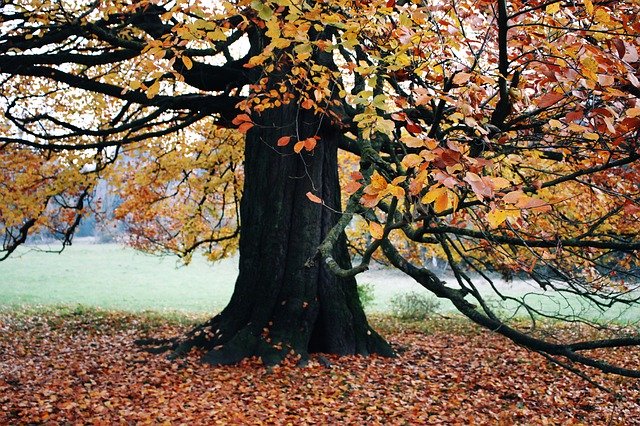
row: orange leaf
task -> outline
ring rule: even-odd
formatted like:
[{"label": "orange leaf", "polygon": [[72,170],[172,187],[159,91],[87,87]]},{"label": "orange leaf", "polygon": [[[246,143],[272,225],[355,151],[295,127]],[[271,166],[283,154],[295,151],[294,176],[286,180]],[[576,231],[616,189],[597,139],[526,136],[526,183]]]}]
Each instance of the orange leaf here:
[{"label": "orange leaf", "polygon": [[384,229],[383,228],[379,223],[375,222],[369,222],[369,231],[371,235],[373,238],[378,240],[383,238],[384,233]]},{"label": "orange leaf", "polygon": [[350,181],[345,185],[344,190],[348,195],[350,195],[356,192],[362,185],[361,183],[354,181]]},{"label": "orange leaf", "polygon": [[304,147],[305,143],[304,141],[298,141],[294,146],[294,152],[296,153],[300,153]]},{"label": "orange leaf", "polygon": [[238,126],[243,123],[246,122],[252,122],[251,117],[247,114],[239,114],[232,120],[232,124]]},{"label": "orange leaf", "polygon": [[524,197],[528,198],[524,193],[524,192],[520,190],[515,190],[517,191],[512,191],[506,194],[503,198],[504,202],[512,204],[518,203],[520,199]]},{"label": "orange leaf", "polygon": [[364,177],[360,171],[355,171],[350,174],[350,175],[353,180],[360,180],[364,178]]},{"label": "orange leaf", "polygon": [[445,210],[449,207],[449,198],[448,191],[445,190],[439,195],[435,201],[434,206],[434,210],[437,214]]},{"label": "orange leaf", "polygon": [[315,147],[317,143],[317,140],[313,137],[309,137],[311,138],[308,138],[303,141],[304,145],[304,148],[308,151],[312,151]]},{"label": "orange leaf", "polygon": [[377,194],[364,194],[361,199],[361,203],[364,207],[371,208],[376,206],[379,200]]},{"label": "orange leaf", "polygon": [[322,204],[322,199],[315,195],[310,191],[306,193],[307,198],[311,201],[315,203]]},{"label": "orange leaf", "polygon": [[640,108],[638,107],[632,107],[634,108],[629,108],[626,112],[626,116],[632,118],[639,116],[640,116]]},{"label": "orange leaf", "polygon": [[253,123],[249,122],[244,122],[238,127],[238,131],[241,133],[246,134],[250,128],[251,128],[255,125]]},{"label": "orange leaf", "polygon": [[314,102],[311,99],[307,98],[301,103],[301,107],[308,110],[309,109],[310,109],[314,106]]},{"label": "orange leaf", "polygon": [[283,136],[279,138],[277,142],[277,146],[281,146],[279,147],[286,146],[290,141],[291,137],[289,136]]}]

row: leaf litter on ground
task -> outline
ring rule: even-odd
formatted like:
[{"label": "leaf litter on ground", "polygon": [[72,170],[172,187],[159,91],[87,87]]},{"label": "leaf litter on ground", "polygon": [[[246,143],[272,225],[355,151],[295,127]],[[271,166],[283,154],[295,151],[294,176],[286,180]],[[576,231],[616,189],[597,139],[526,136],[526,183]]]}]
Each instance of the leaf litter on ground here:
[{"label": "leaf litter on ground", "polygon": [[[314,355],[305,367],[298,367],[295,358],[275,367],[265,367],[259,360],[249,359],[236,366],[215,367],[201,364],[197,351],[175,362],[140,350],[132,342],[141,336],[174,337],[188,330],[190,320],[90,310],[16,313],[7,312],[0,314],[0,424],[394,424],[491,425],[537,424],[612,424],[625,425],[640,424],[640,381],[589,371],[592,378],[616,393],[603,392],[563,369],[493,333],[481,330],[459,319],[439,320],[445,327],[424,323],[414,326],[383,317],[373,318],[375,325],[384,331],[399,353],[398,358]],[[640,351],[635,348],[613,353],[616,361],[640,366]]]}]

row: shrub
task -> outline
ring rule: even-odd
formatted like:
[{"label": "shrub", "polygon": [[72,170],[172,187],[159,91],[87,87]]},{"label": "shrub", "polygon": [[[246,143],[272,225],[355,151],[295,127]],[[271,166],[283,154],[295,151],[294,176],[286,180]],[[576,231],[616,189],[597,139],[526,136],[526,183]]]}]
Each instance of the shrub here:
[{"label": "shrub", "polygon": [[366,308],[372,304],[375,298],[374,293],[374,288],[372,284],[368,283],[364,283],[360,284],[357,284],[357,290],[360,302],[363,308]]},{"label": "shrub", "polygon": [[403,319],[417,320],[427,318],[435,314],[441,304],[433,297],[419,293],[411,292],[404,294],[400,294],[393,297],[390,302],[393,316]]}]

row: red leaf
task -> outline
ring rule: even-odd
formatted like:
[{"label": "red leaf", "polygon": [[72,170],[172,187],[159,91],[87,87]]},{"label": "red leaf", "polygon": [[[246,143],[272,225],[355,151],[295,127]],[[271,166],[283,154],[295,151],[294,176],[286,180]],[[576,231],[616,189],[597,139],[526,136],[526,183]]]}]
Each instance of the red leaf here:
[{"label": "red leaf", "polygon": [[289,136],[283,136],[279,138],[277,142],[277,146],[281,146],[279,147],[286,146],[290,141],[291,137]]},{"label": "red leaf", "polygon": [[564,98],[564,95],[559,93],[551,92],[552,93],[547,93],[538,99],[537,98],[536,104],[541,108],[545,108],[549,107],[553,105],[559,101]]},{"label": "red leaf", "polygon": [[422,128],[418,125],[414,123],[408,123],[406,127],[407,131],[408,131],[415,134],[417,133],[421,133],[422,132]]}]

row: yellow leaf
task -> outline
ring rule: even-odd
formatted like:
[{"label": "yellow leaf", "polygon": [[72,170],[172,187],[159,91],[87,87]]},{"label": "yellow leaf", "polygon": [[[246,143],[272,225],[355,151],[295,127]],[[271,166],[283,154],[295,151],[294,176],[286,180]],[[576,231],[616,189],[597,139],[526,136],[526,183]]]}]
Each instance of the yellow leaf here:
[{"label": "yellow leaf", "polygon": [[491,227],[494,228],[498,227],[501,224],[509,217],[509,211],[501,209],[495,209],[487,214],[487,219]]},{"label": "yellow leaf", "polygon": [[378,240],[383,238],[384,233],[384,229],[383,228],[379,223],[375,222],[369,222],[369,231],[371,235],[373,238]]},{"label": "yellow leaf", "polygon": [[182,56],[181,59],[186,68],[189,70],[193,67],[193,63],[191,59],[190,58],[186,56]]},{"label": "yellow leaf", "polygon": [[599,134],[591,132],[585,132],[583,135],[586,139],[595,141],[599,139],[600,138]]},{"label": "yellow leaf", "polygon": [[626,116],[630,118],[634,118],[635,117],[640,116],[640,107],[632,107],[634,108],[629,108],[626,112]]},{"label": "yellow leaf", "polygon": [[384,177],[375,171],[371,178],[371,182],[370,186],[375,189],[379,191],[382,191],[386,189],[388,184]]},{"label": "yellow leaf", "polygon": [[412,168],[417,166],[423,162],[423,158],[416,154],[408,154],[403,158],[402,163],[406,168]]},{"label": "yellow leaf", "polygon": [[423,204],[434,202],[434,212],[438,213],[442,212],[450,207],[450,202],[449,191],[444,187],[438,187],[427,192],[421,200]]},{"label": "yellow leaf", "polygon": [[277,48],[280,49],[284,49],[290,46],[291,42],[290,40],[282,38],[278,38],[278,39],[272,41],[273,45]]},{"label": "yellow leaf", "polygon": [[159,80],[156,80],[148,89],[146,93],[147,98],[150,99],[154,97],[158,94],[160,88],[160,84]]},{"label": "yellow leaf", "polygon": [[446,188],[442,187],[437,187],[439,188],[431,189],[423,196],[422,200],[421,200],[423,204],[427,204],[432,202],[436,200],[445,190],[446,192]]},{"label": "yellow leaf", "polygon": [[555,119],[551,119],[548,124],[550,128],[555,129],[561,128],[564,125],[560,121]]},{"label": "yellow leaf", "polygon": [[585,8],[586,11],[588,15],[592,15],[594,11],[594,6],[591,0],[584,0]]},{"label": "yellow leaf", "polygon": [[425,141],[417,137],[410,135],[405,135],[400,138],[401,142],[403,142],[407,147],[414,148],[420,148],[424,146],[425,145]]},{"label": "yellow leaf", "polygon": [[390,185],[388,189],[390,194],[395,197],[399,199],[404,197],[405,196],[405,192],[403,188],[399,186],[394,185]]},{"label": "yellow leaf", "polygon": [[560,11],[560,1],[558,1],[556,2],[551,4],[545,7],[547,8],[545,9],[548,14],[554,14]]}]

